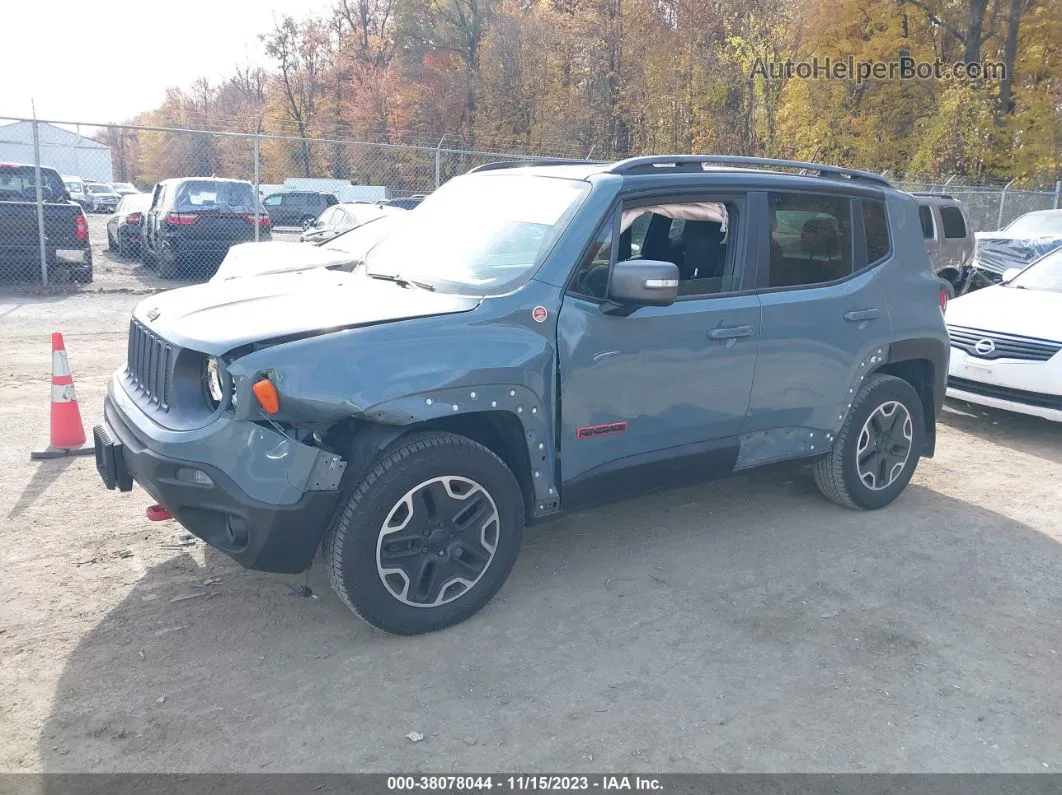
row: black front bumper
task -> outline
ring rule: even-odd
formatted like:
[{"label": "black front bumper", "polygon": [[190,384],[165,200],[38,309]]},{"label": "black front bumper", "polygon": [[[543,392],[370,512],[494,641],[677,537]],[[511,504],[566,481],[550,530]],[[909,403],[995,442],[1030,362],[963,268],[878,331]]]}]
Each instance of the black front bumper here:
[{"label": "black front bumper", "polygon": [[[309,491],[294,505],[276,506],[258,501],[246,495],[225,472],[206,464],[178,460],[159,455],[142,444],[107,399],[105,403],[105,422],[93,429],[97,470],[107,488],[129,491],[135,481],[192,533],[249,569],[280,573],[298,573],[308,569],[326,531],[338,498],[339,491]],[[209,476],[213,485],[202,485],[178,478],[178,470],[198,470]]]}]

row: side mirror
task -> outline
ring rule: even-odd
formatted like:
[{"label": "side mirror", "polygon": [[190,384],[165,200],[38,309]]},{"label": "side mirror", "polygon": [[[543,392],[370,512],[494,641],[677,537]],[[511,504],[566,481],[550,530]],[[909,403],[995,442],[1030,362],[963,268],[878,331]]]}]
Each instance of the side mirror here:
[{"label": "side mirror", "polygon": [[1008,268],[1003,272],[1002,277],[1002,282],[1007,282],[1016,277],[1022,272],[1023,268]]},{"label": "side mirror", "polygon": [[651,260],[626,260],[616,264],[612,271],[608,292],[608,300],[620,305],[633,305],[666,306],[672,304],[677,298],[680,273],[677,266],[670,262]]}]

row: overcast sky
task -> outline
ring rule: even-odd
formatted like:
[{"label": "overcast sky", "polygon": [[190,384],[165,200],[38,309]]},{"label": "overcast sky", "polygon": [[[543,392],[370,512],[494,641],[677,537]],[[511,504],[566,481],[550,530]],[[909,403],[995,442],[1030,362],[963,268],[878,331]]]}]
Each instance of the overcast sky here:
[{"label": "overcast sky", "polygon": [[0,47],[0,115],[29,116],[33,97],[39,118],[96,122],[120,121],[160,103],[168,86],[187,86],[198,77],[205,76],[214,81],[231,73],[237,64],[263,64],[267,61],[257,36],[270,29],[274,18],[287,14],[297,17],[327,9],[327,0],[182,0],[176,3],[153,0],[146,2],[88,2],[84,0],[0,0],[4,32]]}]

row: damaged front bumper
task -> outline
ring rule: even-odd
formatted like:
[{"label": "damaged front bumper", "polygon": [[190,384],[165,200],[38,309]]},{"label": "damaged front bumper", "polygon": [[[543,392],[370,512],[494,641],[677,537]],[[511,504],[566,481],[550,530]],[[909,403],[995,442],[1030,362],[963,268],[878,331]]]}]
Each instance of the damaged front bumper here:
[{"label": "damaged front bumper", "polygon": [[308,569],[326,530],[338,500],[340,483],[346,464],[339,456],[296,441],[274,429],[225,417],[197,431],[177,432],[160,427],[138,409],[115,376],[105,399],[104,422],[94,428],[97,469],[107,488],[129,491],[135,481],[192,533],[249,569],[292,574]]}]

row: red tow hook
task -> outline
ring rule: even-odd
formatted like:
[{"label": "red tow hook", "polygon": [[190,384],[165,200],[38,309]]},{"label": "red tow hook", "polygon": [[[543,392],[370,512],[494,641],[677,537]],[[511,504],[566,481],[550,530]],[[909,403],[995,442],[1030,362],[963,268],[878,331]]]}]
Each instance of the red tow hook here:
[{"label": "red tow hook", "polygon": [[157,504],[148,507],[145,512],[148,520],[153,521],[162,521],[172,519],[172,514],[161,505]]}]

